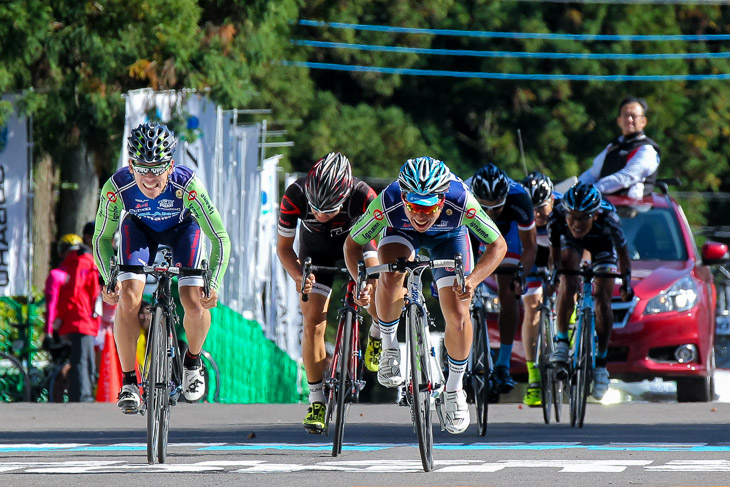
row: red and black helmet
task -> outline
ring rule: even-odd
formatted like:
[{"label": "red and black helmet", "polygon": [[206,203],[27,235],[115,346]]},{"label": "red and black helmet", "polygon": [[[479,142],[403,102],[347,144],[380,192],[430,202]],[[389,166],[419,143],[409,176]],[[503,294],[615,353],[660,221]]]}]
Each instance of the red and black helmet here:
[{"label": "red and black helmet", "polygon": [[351,192],[353,184],[351,165],[347,157],[338,152],[331,152],[317,162],[308,173],[304,186],[306,197],[310,206],[314,209],[321,212],[328,212],[334,210],[343,204]]}]

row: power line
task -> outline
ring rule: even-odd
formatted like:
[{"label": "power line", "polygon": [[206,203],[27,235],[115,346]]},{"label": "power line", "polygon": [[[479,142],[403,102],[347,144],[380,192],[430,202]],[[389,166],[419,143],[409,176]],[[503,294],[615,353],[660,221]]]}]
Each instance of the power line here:
[{"label": "power line", "polygon": [[536,52],[490,51],[423,48],[361,44],[303,40],[291,40],[294,45],[332,49],[340,49],[432,55],[481,57],[490,58],[524,58],[547,59],[583,59],[636,60],[703,59],[720,58],[725,59],[730,58],[730,52],[712,53],[708,52],[698,53],[668,53],[646,54],[582,53]]},{"label": "power line", "polygon": [[510,0],[512,1],[536,3],[566,3],[589,4],[642,4],[646,5],[663,4],[685,5],[689,6],[702,5],[724,5],[729,2],[726,0]]},{"label": "power line", "polygon": [[396,33],[487,38],[533,39],[554,40],[593,41],[629,41],[642,42],[683,41],[687,42],[708,41],[725,41],[730,40],[730,34],[673,35],[632,35],[578,34],[534,33],[506,32],[443,29],[432,29],[377,25],[373,25],[331,22],[300,19],[298,25],[317,27],[327,27],[337,29],[344,29]]},{"label": "power line", "polygon": [[730,74],[713,74],[703,75],[699,74],[659,75],[579,75],[557,74],[523,74],[451,71],[443,70],[430,70],[407,68],[395,68],[311,62],[289,61],[280,61],[280,65],[316,69],[355,72],[374,72],[378,73],[420,76],[470,78],[509,80],[533,80],[556,81],[563,80],[586,81],[609,81],[613,82],[630,81],[692,81],[715,80],[730,80]]}]

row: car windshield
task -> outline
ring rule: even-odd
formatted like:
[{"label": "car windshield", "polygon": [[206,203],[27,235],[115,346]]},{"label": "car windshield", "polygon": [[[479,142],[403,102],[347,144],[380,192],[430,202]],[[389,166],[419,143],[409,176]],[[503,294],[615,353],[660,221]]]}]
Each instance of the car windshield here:
[{"label": "car windshield", "polygon": [[654,207],[645,212],[625,211],[619,211],[624,232],[628,245],[629,253],[631,260],[650,260],[685,261],[688,257],[679,227],[674,214],[669,208],[658,208]]}]

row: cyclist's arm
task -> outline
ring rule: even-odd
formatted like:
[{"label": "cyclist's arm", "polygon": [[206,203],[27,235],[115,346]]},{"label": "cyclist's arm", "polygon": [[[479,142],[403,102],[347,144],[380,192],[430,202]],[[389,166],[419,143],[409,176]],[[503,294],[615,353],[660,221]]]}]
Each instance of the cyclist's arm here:
[{"label": "cyclist's arm", "polygon": [[500,238],[501,234],[495,223],[491,219],[482,208],[473,194],[469,191],[467,198],[465,209],[461,220],[461,224],[467,226],[470,232],[482,242],[488,245]]},{"label": "cyclist's arm", "polygon": [[217,291],[227,267],[230,253],[230,240],[219,213],[210,198],[206,190],[197,177],[194,177],[185,189],[186,193],[184,197],[185,205],[191,212],[205,234],[210,239],[212,246],[210,259],[211,279],[211,289]]},{"label": "cyclist's arm", "polygon": [[352,277],[357,279],[357,262],[363,258],[363,247],[378,236],[382,230],[388,226],[387,220],[383,206],[382,193],[371,201],[366,210],[354,224],[345,242],[344,248],[346,265]]},{"label": "cyclist's arm", "polygon": [[106,284],[108,283],[110,259],[114,255],[113,244],[113,238],[124,208],[121,192],[115,186],[111,178],[103,185],[100,195],[100,200],[95,220],[95,230],[92,239],[92,247],[94,259],[101,276]]},{"label": "cyclist's arm", "polygon": [[279,234],[277,237],[277,253],[282,265],[286,271],[295,282],[299,291],[301,283],[302,275],[302,264],[293,248],[295,239],[295,237],[289,237]]},{"label": "cyclist's arm", "polygon": [[497,239],[491,243],[487,244],[485,250],[477,262],[472,272],[466,279],[467,283],[467,287],[475,288],[495,270],[503,260],[507,250],[507,243],[500,234]]}]

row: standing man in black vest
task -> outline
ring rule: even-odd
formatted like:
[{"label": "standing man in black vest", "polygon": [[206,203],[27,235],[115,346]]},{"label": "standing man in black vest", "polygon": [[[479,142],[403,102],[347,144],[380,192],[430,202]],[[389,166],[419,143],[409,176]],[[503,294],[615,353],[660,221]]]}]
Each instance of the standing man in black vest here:
[{"label": "standing man in black vest", "polygon": [[638,199],[650,193],[653,189],[660,160],[660,149],[656,143],[642,132],[647,123],[646,112],[648,108],[645,99],[629,96],[621,101],[618,112],[617,123],[623,134],[609,144],[594,160],[592,167],[579,176],[579,182],[594,184],[601,193],[609,195],[623,195]]}]

